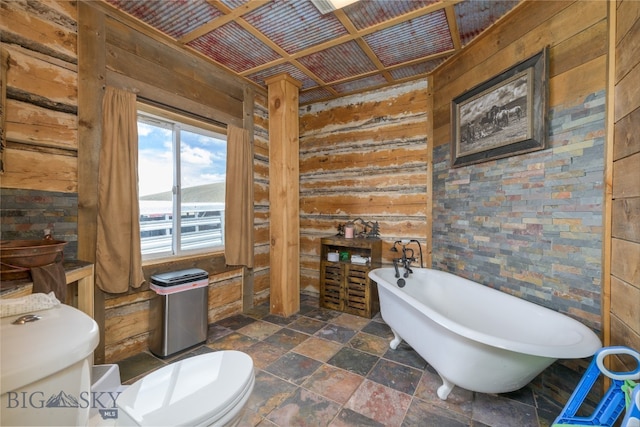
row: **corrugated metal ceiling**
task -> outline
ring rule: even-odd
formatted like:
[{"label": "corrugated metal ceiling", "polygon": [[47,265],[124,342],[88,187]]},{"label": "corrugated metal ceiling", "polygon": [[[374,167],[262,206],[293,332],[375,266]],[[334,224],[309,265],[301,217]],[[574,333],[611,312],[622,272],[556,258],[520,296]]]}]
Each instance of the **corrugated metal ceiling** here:
[{"label": "corrugated metal ceiling", "polygon": [[300,98],[302,104],[333,98],[423,77],[471,41],[518,4],[520,0],[361,0],[340,10],[324,15],[308,0],[106,0],[109,4],[163,33],[188,49],[192,49],[258,86],[265,87],[265,79],[284,72],[302,83]]}]

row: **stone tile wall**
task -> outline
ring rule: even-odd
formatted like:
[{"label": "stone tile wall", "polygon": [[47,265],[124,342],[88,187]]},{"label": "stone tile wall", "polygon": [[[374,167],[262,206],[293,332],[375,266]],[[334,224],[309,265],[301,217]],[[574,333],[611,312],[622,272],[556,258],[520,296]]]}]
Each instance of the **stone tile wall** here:
[{"label": "stone tile wall", "polygon": [[37,239],[43,238],[46,229],[50,229],[55,239],[69,242],[64,249],[64,255],[66,259],[75,259],[77,255],[77,226],[78,204],[77,194],[73,193],[52,192],[32,190],[9,189],[3,188],[0,191],[0,234],[2,240]]},{"label": "stone tile wall", "polygon": [[451,272],[483,284],[491,286],[574,317],[598,332],[601,328],[601,270],[605,119],[605,91],[590,94],[580,105],[556,108],[549,113],[548,148],[541,151],[454,169],[450,168],[449,145],[440,145],[434,149],[433,267]]}]

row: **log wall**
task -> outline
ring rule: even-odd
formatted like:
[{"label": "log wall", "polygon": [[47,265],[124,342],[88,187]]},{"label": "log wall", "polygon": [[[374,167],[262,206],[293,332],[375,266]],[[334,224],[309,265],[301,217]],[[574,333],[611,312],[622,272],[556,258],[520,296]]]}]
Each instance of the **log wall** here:
[{"label": "log wall", "polygon": [[[193,113],[223,123],[254,128],[256,193],[256,268],[250,272],[225,267],[222,254],[145,266],[145,278],[159,272],[194,267],[202,268],[210,272],[208,321],[212,322],[242,311],[244,306],[263,301],[269,297],[268,216],[268,118],[265,93],[218,69],[207,64],[203,59],[176,49],[159,36],[122,17],[105,4],[99,3],[45,0],[36,2],[18,1],[2,2],[2,50],[9,55],[6,73],[6,134],[5,170],[0,179],[2,190],[2,238],[39,238],[44,228],[53,229],[54,237],[75,241],[65,253],[91,261],[94,257],[91,240],[95,231],[93,182],[99,146],[100,106],[105,83],[136,92],[140,97]],[[146,283],[141,289],[119,295],[97,294],[96,319],[100,325],[102,340],[96,352],[96,363],[112,362],[146,349],[148,336],[153,325],[149,324],[149,301],[153,294]],[[89,11],[79,30],[79,8]],[[80,120],[78,112],[80,103],[84,114]],[[83,53],[81,67],[79,60],[79,50]]]},{"label": "log wall", "polygon": [[268,101],[266,95],[257,93],[254,100],[254,222],[254,259],[253,304],[257,305],[268,300],[270,293],[270,267],[269,192],[269,144]]},{"label": "log wall", "polygon": [[6,72],[6,105],[5,128],[6,146],[4,172],[0,179],[2,188],[70,193],[77,193],[77,154],[78,150],[77,125],[78,98],[77,93],[77,15],[75,2],[51,1],[36,2],[17,1],[2,3],[2,49],[8,56],[8,64]]},{"label": "log wall", "polygon": [[242,294],[243,272],[242,268],[224,266],[224,259],[220,257],[202,256],[191,258],[187,260],[176,261],[144,266],[144,272],[147,282],[139,289],[131,289],[125,294],[105,294],[104,302],[105,318],[104,322],[105,348],[105,363],[111,363],[141,352],[147,350],[149,336],[158,325],[151,323],[150,314],[150,301],[156,294],[149,289],[149,280],[152,275],[164,272],[192,268],[199,268],[209,272],[208,300],[209,304],[208,315],[208,322],[211,323],[226,317],[242,312]]},{"label": "log wall", "polygon": [[[245,99],[254,96],[255,92],[247,89],[247,84],[232,76],[210,65],[202,59],[173,46],[160,35],[150,32],[143,26],[101,3],[92,13],[97,17],[93,19],[104,24],[104,50],[100,52],[90,52],[92,58],[88,60],[97,65],[104,63],[104,73],[96,72],[91,75],[106,75],[106,84],[135,92],[140,98],[208,119],[221,124],[246,125],[255,130],[260,128],[266,120],[256,120],[255,114],[262,114],[259,108],[255,108],[253,99]],[[240,312],[253,303],[255,290],[264,293],[259,282],[256,288],[254,274],[241,268],[229,268],[225,266],[223,253],[218,253],[207,256],[143,266],[147,278],[155,272],[175,270],[191,267],[202,268],[209,272],[209,323]],[[139,290],[132,290],[125,295],[105,295],[105,360],[111,362],[146,349],[147,338],[155,325],[148,325],[150,298],[154,296],[148,289],[148,282]],[[262,168],[258,150],[256,169]],[[264,274],[264,264],[258,264],[263,268],[259,273]],[[93,108],[100,109],[96,103]]]},{"label": "log wall", "polygon": [[[259,94],[255,96],[254,115],[254,172],[255,240],[254,267],[249,276],[252,283],[251,305],[256,305],[268,300],[270,294],[269,283],[269,220],[268,187],[268,119],[265,94]],[[149,323],[150,300],[154,297],[154,293],[148,289],[148,281],[140,290],[133,290],[121,295],[107,295],[105,299],[105,361],[116,361],[145,350],[154,326]],[[242,268],[227,268],[222,257],[206,257],[202,256],[182,261],[145,266],[144,270],[147,281],[151,275],[166,271],[193,268],[200,268],[210,272],[208,296],[209,300],[208,322],[212,323],[224,318],[241,313],[249,307],[243,305],[243,287],[248,279]]]},{"label": "log wall", "polygon": [[[602,321],[600,310],[601,282],[602,220],[603,135],[613,131],[611,208],[610,343],[640,347],[637,301],[640,296],[637,259],[640,255],[638,173],[639,152],[638,41],[638,2],[623,0],[616,3],[616,61],[614,68],[615,108],[612,130],[604,123],[608,24],[606,2],[527,2],[433,73],[433,85],[420,81],[329,102],[309,105],[300,109],[301,288],[318,292],[320,237],[335,234],[337,225],[357,217],[380,222],[385,263],[390,262],[389,246],[398,238],[418,238],[423,244],[429,263],[566,312],[598,330]],[[64,194],[73,200],[78,192],[78,160],[79,140],[78,111],[78,23],[76,1],[2,1],[2,50],[7,52],[5,134],[7,143],[5,172],[0,178],[1,189],[38,198]],[[550,147],[541,152],[453,170],[449,167],[450,99],[540,50],[550,45]],[[253,277],[253,302],[262,302],[269,298],[268,114],[266,96],[257,91],[254,104],[255,266]],[[116,360],[145,348],[148,331],[148,287],[139,292],[107,297],[103,304],[108,360]],[[110,18],[114,43],[98,52],[104,62],[109,58],[109,81],[131,88],[136,80],[136,62],[144,51],[153,56],[166,50],[161,40],[141,40],[142,31],[125,32],[121,21]],[[216,260],[193,259],[180,264],[155,266],[146,270],[147,277],[162,268],[200,267],[214,270],[209,291],[211,321],[241,311],[243,273],[239,270],[228,270]],[[173,81],[165,74],[138,89],[201,111],[200,101],[188,85],[177,87],[193,97],[185,100],[155,88]],[[223,78],[217,69],[206,76],[192,76],[173,56],[166,56],[161,66],[199,84]],[[537,379],[561,403],[575,385],[556,376]],[[214,118],[242,123],[242,87],[222,96],[239,102]],[[578,368],[555,366],[548,371],[575,379]],[[3,233],[6,225],[7,199],[3,198]],[[553,259],[546,271],[536,262]],[[140,50],[126,48],[128,43],[140,45]],[[429,107],[429,94],[433,92],[433,108]]]},{"label": "log wall", "polygon": [[383,262],[390,265],[393,254],[389,250],[395,240],[402,239],[417,239],[422,243],[425,260],[428,255],[429,212],[428,163],[430,152],[427,137],[427,117],[428,91],[426,79],[375,91],[351,96],[327,102],[313,104],[300,108],[300,224],[301,246],[301,289],[319,293],[320,250],[320,238],[337,234],[337,226],[358,218],[379,223],[383,247]]},{"label": "log wall", "polygon": [[[611,227],[610,280],[610,320],[609,345],[624,345],[640,350],[640,166],[640,88],[638,84],[640,80],[640,2],[624,0],[615,4],[616,21],[614,38],[615,54],[614,72],[612,78],[614,87],[613,130],[611,199],[612,203]],[[637,366],[627,359],[618,361],[621,365],[614,367],[619,371],[630,371]]]}]

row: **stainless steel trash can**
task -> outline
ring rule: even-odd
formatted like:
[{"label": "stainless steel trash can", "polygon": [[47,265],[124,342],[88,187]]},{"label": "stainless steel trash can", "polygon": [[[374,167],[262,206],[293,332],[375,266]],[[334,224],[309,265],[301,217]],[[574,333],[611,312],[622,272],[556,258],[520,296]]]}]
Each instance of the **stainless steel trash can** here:
[{"label": "stainless steel trash can", "polygon": [[208,273],[200,269],[188,269],[150,276],[151,282],[150,288],[158,294],[151,301],[150,311],[152,330],[150,335],[149,348],[154,355],[164,358],[186,349],[205,342],[207,337],[208,303]]}]

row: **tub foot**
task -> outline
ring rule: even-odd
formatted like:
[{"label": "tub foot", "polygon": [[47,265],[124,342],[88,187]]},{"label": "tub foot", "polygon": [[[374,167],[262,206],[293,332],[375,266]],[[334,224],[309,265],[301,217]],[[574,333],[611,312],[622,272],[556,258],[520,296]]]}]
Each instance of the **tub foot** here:
[{"label": "tub foot", "polygon": [[401,343],[402,339],[397,333],[394,329],[391,329],[394,335],[394,339],[391,341],[389,345],[391,349],[396,350],[400,343]]},{"label": "tub foot", "polygon": [[440,375],[441,378],[443,382],[442,386],[441,386],[437,389],[437,393],[438,397],[442,400],[446,400],[448,396],[455,386],[455,385],[445,378]]}]

